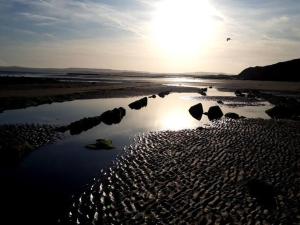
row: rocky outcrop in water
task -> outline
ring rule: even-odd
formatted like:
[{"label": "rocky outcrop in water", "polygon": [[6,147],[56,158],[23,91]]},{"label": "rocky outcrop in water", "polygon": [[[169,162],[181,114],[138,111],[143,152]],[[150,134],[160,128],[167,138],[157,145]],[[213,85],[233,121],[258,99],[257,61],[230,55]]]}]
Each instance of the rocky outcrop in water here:
[{"label": "rocky outcrop in water", "polygon": [[190,106],[189,112],[195,119],[200,120],[201,120],[203,112],[203,108],[201,103],[195,105],[191,107]]},{"label": "rocky outcrop in water", "polygon": [[97,139],[95,144],[90,144],[86,146],[86,148],[94,150],[98,150],[102,149],[109,150],[114,148],[112,144],[112,141],[111,140],[103,139]]},{"label": "rocky outcrop in water", "polygon": [[82,119],[71,123],[71,124],[66,128],[70,130],[70,134],[73,135],[79,134],[84,131],[86,131],[100,124],[102,119],[101,116],[96,116],[98,117],[92,117],[84,118]]},{"label": "rocky outcrop in water", "polygon": [[213,106],[211,107],[210,107],[207,113],[207,115],[209,119],[209,120],[213,120],[220,119],[223,115],[223,113],[219,106]]},{"label": "rocky outcrop in water", "polygon": [[225,116],[226,117],[232,119],[239,119],[240,117],[237,113],[229,112],[230,113],[226,113]]},{"label": "rocky outcrop in water", "polygon": [[297,105],[278,105],[273,107],[273,108],[266,110],[266,112],[271,118],[276,119],[285,119],[300,120],[300,104],[295,104]]},{"label": "rocky outcrop in water", "polygon": [[138,110],[142,108],[147,106],[148,101],[147,97],[143,97],[145,98],[140,99],[129,104],[129,107],[132,109]]},{"label": "rocky outcrop in water", "polygon": [[102,122],[108,125],[116,124],[120,123],[123,118],[126,114],[126,110],[122,107],[118,107],[120,108],[114,108],[113,110],[109,110],[105,112],[101,115],[101,118]]},{"label": "rocky outcrop in water", "polygon": [[202,95],[202,96],[206,96],[207,95],[206,91],[207,93],[207,88],[199,88],[198,93]]},{"label": "rocky outcrop in water", "polygon": [[170,94],[170,91],[162,91],[164,92],[160,92],[158,95],[159,97],[164,98],[165,96]]},{"label": "rocky outcrop in water", "polygon": [[299,171],[300,147],[300,122],[276,122],[272,120],[245,120],[229,121],[223,120],[214,122],[213,127],[193,130],[171,131],[156,133],[151,133],[138,138],[135,143],[128,147],[111,168],[103,171],[99,177],[81,194],[75,198],[69,211],[60,221],[63,225],[72,224],[287,224],[300,224],[300,175]]},{"label": "rocky outcrop in water", "polygon": [[88,130],[98,125],[102,122],[108,125],[116,124],[120,123],[123,118],[126,114],[126,110],[122,107],[118,107],[120,108],[114,108],[116,109],[106,111],[99,116],[93,117],[89,117],[73,122],[66,126],[62,126],[55,129],[60,132],[65,132],[70,129],[70,134],[72,135],[76,135]]}]

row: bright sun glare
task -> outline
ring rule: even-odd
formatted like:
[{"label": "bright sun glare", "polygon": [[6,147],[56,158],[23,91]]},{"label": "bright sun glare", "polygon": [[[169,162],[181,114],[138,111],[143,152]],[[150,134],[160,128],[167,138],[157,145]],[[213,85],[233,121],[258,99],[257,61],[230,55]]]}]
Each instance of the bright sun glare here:
[{"label": "bright sun glare", "polygon": [[157,4],[156,10],[154,14],[151,28],[152,38],[157,46],[166,53],[171,54],[180,54],[184,56],[190,56],[198,53],[204,49],[212,37],[216,26],[212,16],[213,14],[213,8],[207,0],[163,0]]}]

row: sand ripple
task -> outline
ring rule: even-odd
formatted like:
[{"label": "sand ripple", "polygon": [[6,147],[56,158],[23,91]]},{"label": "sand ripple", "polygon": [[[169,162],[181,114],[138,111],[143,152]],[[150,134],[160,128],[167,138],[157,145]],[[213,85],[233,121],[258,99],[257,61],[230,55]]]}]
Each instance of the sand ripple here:
[{"label": "sand ripple", "polygon": [[[192,130],[157,132],[138,137],[135,143],[127,148],[112,167],[102,172],[100,177],[83,193],[74,199],[74,203],[66,216],[61,220],[61,224],[300,224],[300,122],[280,122],[261,120],[241,120],[237,121],[223,120],[214,124],[212,128]],[[249,192],[246,185],[250,179],[257,179],[273,185],[275,191],[276,209],[264,208]]]}]

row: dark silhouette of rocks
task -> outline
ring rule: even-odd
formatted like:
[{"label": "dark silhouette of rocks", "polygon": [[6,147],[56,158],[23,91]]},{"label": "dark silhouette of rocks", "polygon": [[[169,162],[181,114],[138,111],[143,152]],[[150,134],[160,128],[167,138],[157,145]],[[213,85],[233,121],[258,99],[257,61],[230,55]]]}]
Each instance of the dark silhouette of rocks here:
[{"label": "dark silhouette of rocks", "polygon": [[148,97],[150,98],[156,98],[156,95],[152,95],[150,96]]},{"label": "dark silhouette of rocks", "polygon": [[69,131],[70,129],[70,134],[73,135],[79,134],[84,131],[86,131],[100,124],[102,119],[101,116],[96,116],[98,117],[92,117],[84,118],[80,120],[73,122],[68,126]]},{"label": "dark silhouette of rocks", "polygon": [[148,97],[145,97],[141,99],[133,102],[129,104],[129,107],[132,109],[138,110],[142,108],[147,106],[148,99],[146,98]]},{"label": "dark silhouette of rocks", "polygon": [[250,194],[257,199],[258,203],[262,205],[264,207],[269,209],[273,209],[276,208],[275,193],[272,185],[269,184],[265,182],[258,180],[250,180],[246,185],[248,189]]},{"label": "dark silhouette of rocks", "polygon": [[65,131],[70,130],[70,134],[73,135],[79,134],[84,131],[86,131],[98,125],[102,122],[108,125],[110,125],[120,123],[123,118],[126,114],[126,110],[122,107],[118,108],[114,108],[116,109],[106,111],[99,116],[84,118],[80,120],[73,122],[66,126],[63,126],[56,128],[56,131],[63,132],[67,132]]},{"label": "dark silhouette of rocks", "polygon": [[198,91],[198,93],[204,96],[208,95],[206,94],[207,90],[207,89],[208,88],[200,88]]},{"label": "dark silhouette of rocks", "polygon": [[201,103],[195,105],[191,107],[190,106],[189,112],[195,119],[200,120],[201,120],[203,112],[203,108]]},{"label": "dark silhouette of rocks", "polygon": [[210,121],[211,120],[220,119],[223,115],[223,113],[219,106],[214,106],[210,107],[207,113],[207,115]]},{"label": "dark silhouette of rocks", "polygon": [[114,149],[113,145],[112,144],[112,140],[102,139],[97,139],[95,144],[90,144],[86,146],[85,147],[89,149],[96,150],[104,149],[107,150]]},{"label": "dark silhouette of rocks", "polygon": [[165,96],[170,94],[170,91],[162,91],[164,92],[160,92],[158,95],[159,97],[164,98]]},{"label": "dark silhouette of rocks", "polygon": [[250,67],[244,70],[237,76],[239,79],[248,80],[262,80],[283,81],[300,81],[300,59],[296,59],[288,61],[282,62],[281,62],[271,65],[260,67],[262,66]]},{"label": "dark silhouette of rocks", "polygon": [[231,112],[228,113],[227,114],[226,112],[225,117],[232,119],[239,119],[240,117],[238,114]]},{"label": "dark silhouette of rocks", "polygon": [[105,112],[101,115],[102,122],[108,125],[116,124],[120,123],[123,118],[126,114],[126,110],[122,107],[121,107],[110,110],[109,110]]},{"label": "dark silhouette of rocks", "polygon": [[285,119],[300,120],[300,104],[296,104],[294,105],[277,105],[270,109],[266,110],[266,113],[273,119]]},{"label": "dark silhouette of rocks", "polygon": [[219,104],[223,104],[225,103],[221,100],[218,100],[217,103]]}]

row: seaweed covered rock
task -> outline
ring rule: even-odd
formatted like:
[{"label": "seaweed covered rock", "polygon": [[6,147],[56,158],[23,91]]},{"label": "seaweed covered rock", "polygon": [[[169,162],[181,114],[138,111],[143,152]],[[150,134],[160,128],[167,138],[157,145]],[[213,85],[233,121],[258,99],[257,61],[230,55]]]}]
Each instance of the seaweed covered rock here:
[{"label": "seaweed covered rock", "polygon": [[97,139],[95,144],[90,144],[86,146],[86,148],[94,150],[105,149],[105,150],[109,150],[114,148],[112,144],[112,140],[104,139]]},{"label": "seaweed covered rock", "polygon": [[201,120],[203,112],[203,108],[201,103],[195,105],[191,107],[190,106],[189,112],[195,119],[200,120]]},{"label": "seaweed covered rock", "polygon": [[142,108],[142,107],[146,107],[148,102],[148,101],[147,97],[143,97],[145,98],[140,99],[129,104],[129,106],[131,109],[135,109],[138,110]]},{"label": "seaweed covered rock", "polygon": [[223,113],[219,106],[214,106],[210,107],[207,113],[207,115],[210,121],[211,120],[220,119],[223,115]]}]

